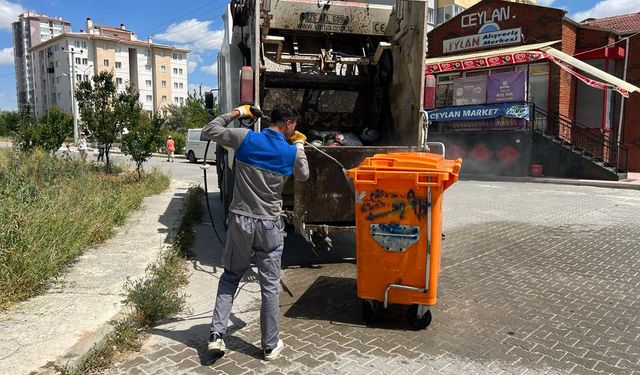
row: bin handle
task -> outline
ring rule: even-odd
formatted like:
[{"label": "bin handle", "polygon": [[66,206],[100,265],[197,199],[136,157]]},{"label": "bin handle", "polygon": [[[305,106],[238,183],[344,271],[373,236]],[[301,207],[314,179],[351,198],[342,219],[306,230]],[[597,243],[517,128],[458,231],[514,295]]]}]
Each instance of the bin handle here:
[{"label": "bin handle", "polygon": [[362,184],[369,184],[376,185],[377,183],[377,176],[376,172],[368,171],[356,171],[354,178],[355,183]]}]

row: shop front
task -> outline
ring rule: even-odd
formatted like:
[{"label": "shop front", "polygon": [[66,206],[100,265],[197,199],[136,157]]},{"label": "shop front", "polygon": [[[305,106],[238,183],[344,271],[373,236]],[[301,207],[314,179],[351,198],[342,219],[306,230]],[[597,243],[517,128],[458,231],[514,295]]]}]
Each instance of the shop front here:
[{"label": "shop front", "polygon": [[[579,177],[594,177],[591,166],[585,170],[583,161],[569,163],[565,160],[551,160],[546,140],[552,139],[588,149],[605,163],[620,171],[627,170],[627,165],[620,162],[621,152],[611,131],[616,123],[616,107],[625,98],[640,89],[623,81],[619,61],[624,52],[618,49],[603,59],[592,53],[579,53],[579,38],[586,33],[580,25],[564,17],[565,10],[494,0],[487,0],[477,4],[428,34],[429,53],[426,63],[425,73],[433,84],[428,90],[424,103],[430,119],[429,138],[446,141],[451,157],[464,157],[468,173],[524,176],[529,174],[531,164],[546,163],[547,175]],[[569,171],[567,165],[579,170]]]}]

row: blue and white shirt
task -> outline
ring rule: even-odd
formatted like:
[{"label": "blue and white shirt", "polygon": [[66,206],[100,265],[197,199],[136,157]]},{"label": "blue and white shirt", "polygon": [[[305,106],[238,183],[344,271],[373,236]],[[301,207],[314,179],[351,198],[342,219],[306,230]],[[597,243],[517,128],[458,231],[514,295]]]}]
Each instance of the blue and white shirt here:
[{"label": "blue and white shirt", "polygon": [[225,146],[233,148],[236,152],[234,196],[230,206],[230,211],[237,214],[260,219],[275,220],[279,218],[282,212],[282,192],[287,178],[292,175],[299,181],[306,181],[309,176],[309,171],[307,159],[303,149],[289,144],[282,133],[269,128],[264,129],[259,133],[251,130],[239,128],[225,128],[233,119],[232,115],[228,113],[217,117],[204,127],[202,131],[203,136]]}]

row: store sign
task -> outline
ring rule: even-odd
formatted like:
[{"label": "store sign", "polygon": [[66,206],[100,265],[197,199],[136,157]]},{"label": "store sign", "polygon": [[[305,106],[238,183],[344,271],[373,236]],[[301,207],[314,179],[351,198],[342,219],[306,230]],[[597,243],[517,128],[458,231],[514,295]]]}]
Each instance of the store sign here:
[{"label": "store sign", "polygon": [[443,53],[449,53],[471,49],[475,49],[513,44],[521,43],[522,35],[521,28],[514,28],[512,29],[500,30],[456,38],[444,40],[443,43]]},{"label": "store sign", "polygon": [[479,26],[483,26],[487,24],[494,23],[502,22],[511,18],[512,18],[510,6],[502,6],[504,7],[497,8],[491,11],[485,10],[480,11],[467,14],[461,17],[461,26],[464,30],[464,28]]},{"label": "store sign", "polygon": [[442,108],[428,111],[430,121],[458,121],[481,120],[495,118],[501,116],[509,118],[516,118],[529,120],[529,108],[526,104],[500,103],[501,104],[481,105]]},{"label": "store sign", "polygon": [[526,86],[525,81],[525,75],[524,71],[519,71],[515,72],[508,72],[489,75],[487,81],[487,103],[521,102],[525,100],[525,90]]}]

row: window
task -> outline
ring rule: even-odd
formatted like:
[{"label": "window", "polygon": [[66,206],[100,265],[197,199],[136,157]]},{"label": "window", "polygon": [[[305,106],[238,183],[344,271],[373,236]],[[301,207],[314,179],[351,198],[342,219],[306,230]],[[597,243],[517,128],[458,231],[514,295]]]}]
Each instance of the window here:
[{"label": "window", "polygon": [[184,89],[184,84],[183,83],[179,83],[179,87],[180,89]]},{"label": "window", "polygon": [[163,80],[162,82],[161,80],[161,84],[162,88],[166,88],[167,86],[167,81]]},{"label": "window", "polygon": [[88,59],[87,58],[83,58],[82,60],[82,64],[85,65],[89,64],[88,63]]},{"label": "window", "polygon": [[177,74],[182,75],[183,75],[183,69],[179,69],[179,73]]},{"label": "window", "polygon": [[89,81],[89,76],[88,75],[84,75],[83,78],[84,81]]},{"label": "window", "polygon": [[176,60],[177,60],[177,53],[173,53],[173,59]]},{"label": "window", "polygon": [[58,67],[58,62],[56,59],[55,63],[55,67]]},{"label": "window", "polygon": [[147,87],[151,87],[152,86],[152,82],[151,80],[147,80],[146,79],[145,84]]},{"label": "window", "polygon": [[103,48],[104,50],[108,50],[109,48],[108,44],[107,43],[103,43]]},{"label": "window", "polygon": [[428,10],[428,23],[429,23],[433,24],[435,20],[434,17],[434,9],[430,8]]},{"label": "window", "polygon": [[117,69],[121,69],[122,67],[122,63],[120,62],[115,62],[115,66]]},{"label": "window", "polygon": [[77,64],[81,64],[81,58],[77,57],[76,59],[75,57],[75,63]]},{"label": "window", "polygon": [[178,74],[178,69],[177,68],[173,68],[173,72],[174,74]]},{"label": "window", "polygon": [[146,97],[146,101],[149,102],[153,101],[152,100],[152,96],[151,95],[147,95]]},{"label": "window", "polygon": [[163,64],[160,68],[161,72],[164,73],[165,73],[166,69],[166,68]]},{"label": "window", "polygon": [[86,41],[82,41],[81,44],[82,48],[86,49],[87,47],[87,43]]},{"label": "window", "polygon": [[174,104],[177,104],[175,105],[179,104],[179,98],[178,97],[174,97]]},{"label": "window", "polygon": [[56,84],[59,84],[60,82],[60,77],[58,77],[60,76],[56,77]]},{"label": "window", "polygon": [[148,57],[150,56],[150,52],[147,48],[145,51],[144,49],[144,55]]},{"label": "window", "polygon": [[122,85],[123,81],[122,78],[116,78],[116,82],[118,85]]},{"label": "window", "polygon": [[57,51],[59,50],[59,46],[57,43],[54,47],[54,50]]},{"label": "window", "polygon": [[151,71],[151,65],[145,65],[145,70],[147,71]]},{"label": "window", "polygon": [[109,61],[108,59],[104,59],[103,62],[103,66],[108,67],[109,67]]},{"label": "window", "polygon": [[167,101],[167,96],[163,95],[161,98],[162,103],[166,103]]},{"label": "window", "polygon": [[74,41],[74,45],[76,48],[80,48],[81,44],[80,41],[76,41],[78,40]]},{"label": "window", "polygon": [[82,74],[78,74],[77,73],[76,78],[78,82],[82,81]]},{"label": "window", "polygon": [[174,83],[174,89],[178,89],[178,83]]},{"label": "window", "polygon": [[117,53],[123,52],[122,51],[122,47],[120,46],[116,46],[116,47],[115,49]]},{"label": "window", "polygon": [[452,73],[450,74],[442,74],[437,76],[436,97],[436,108],[445,107],[453,105],[453,82],[455,79],[460,77],[460,73]]},{"label": "window", "polygon": [[178,59],[180,62],[183,58],[183,55],[182,54],[178,54]]},{"label": "window", "polygon": [[182,97],[180,97],[180,104],[183,105],[184,103],[184,98]]},{"label": "window", "polygon": [[61,100],[61,93],[57,93],[57,99],[60,100]]}]

